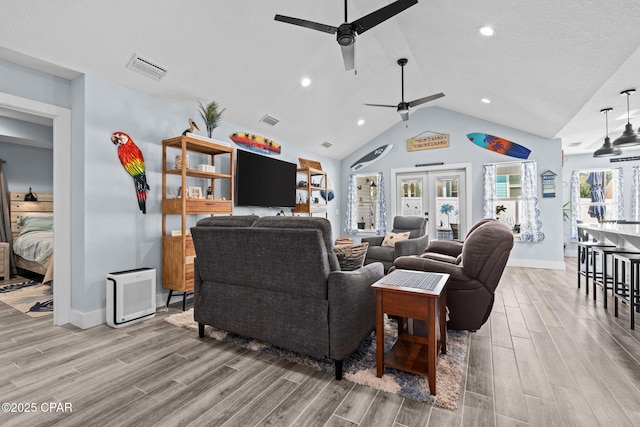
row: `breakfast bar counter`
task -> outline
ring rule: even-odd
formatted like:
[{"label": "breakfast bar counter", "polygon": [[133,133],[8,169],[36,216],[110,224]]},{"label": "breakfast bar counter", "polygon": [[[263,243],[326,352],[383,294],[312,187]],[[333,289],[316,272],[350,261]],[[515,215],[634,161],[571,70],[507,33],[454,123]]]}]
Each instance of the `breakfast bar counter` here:
[{"label": "breakfast bar counter", "polygon": [[601,224],[578,224],[577,227],[592,235],[598,240],[607,241],[620,247],[632,249],[640,249],[640,224],[629,224],[603,223]]}]

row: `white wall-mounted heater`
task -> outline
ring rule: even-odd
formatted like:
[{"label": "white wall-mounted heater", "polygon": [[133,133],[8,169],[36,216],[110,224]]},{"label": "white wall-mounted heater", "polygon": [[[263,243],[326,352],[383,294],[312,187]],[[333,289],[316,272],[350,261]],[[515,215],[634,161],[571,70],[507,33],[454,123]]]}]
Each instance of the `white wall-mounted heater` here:
[{"label": "white wall-mounted heater", "polygon": [[137,269],[108,273],[106,277],[106,319],[109,326],[116,328],[132,323],[154,317],[156,312],[156,270],[151,268],[140,268]]}]

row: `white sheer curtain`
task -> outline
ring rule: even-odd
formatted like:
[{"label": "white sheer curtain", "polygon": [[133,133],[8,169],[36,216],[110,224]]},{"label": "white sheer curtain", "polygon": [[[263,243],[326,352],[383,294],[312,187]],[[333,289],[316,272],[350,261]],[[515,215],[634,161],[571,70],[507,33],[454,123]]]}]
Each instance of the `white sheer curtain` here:
[{"label": "white sheer curtain", "polygon": [[385,234],[387,229],[386,224],[386,205],[385,198],[384,181],[382,172],[377,173],[378,183],[378,194],[377,207],[378,211],[376,227],[376,234],[381,235]]},{"label": "white sheer curtain", "polygon": [[613,218],[620,220],[624,220],[624,206],[623,183],[623,172],[621,167],[611,169],[612,179],[612,199],[614,203],[614,209],[616,210]]},{"label": "white sheer curtain", "polygon": [[631,220],[636,221],[640,221],[640,166],[634,166],[632,170],[633,172],[632,181]]},{"label": "white sheer curtain", "polygon": [[571,213],[570,222],[571,226],[570,233],[570,239],[573,241],[577,241],[578,237],[577,221],[579,220],[579,210],[580,188],[579,175],[581,171],[577,170],[572,171],[570,186]]},{"label": "white sheer curtain", "polygon": [[521,163],[522,206],[521,225],[521,232],[520,237],[523,242],[539,242],[544,240],[545,236],[542,230],[542,222],[540,219],[540,212],[538,204],[537,189],[537,163],[534,161],[526,161]]},{"label": "white sheer curtain", "polygon": [[350,174],[349,177],[347,193],[348,194],[347,207],[345,226],[344,232],[348,235],[354,235],[358,233],[357,222],[356,186],[356,174]]},{"label": "white sheer curtain", "polygon": [[483,205],[483,218],[495,218],[496,196],[496,164],[485,164],[483,167],[484,198]]}]

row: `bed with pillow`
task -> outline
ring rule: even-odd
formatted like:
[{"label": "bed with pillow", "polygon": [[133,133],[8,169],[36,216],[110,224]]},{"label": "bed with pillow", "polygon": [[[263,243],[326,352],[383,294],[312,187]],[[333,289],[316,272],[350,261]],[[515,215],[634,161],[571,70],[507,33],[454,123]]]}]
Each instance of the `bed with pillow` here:
[{"label": "bed with pillow", "polygon": [[53,278],[53,197],[51,193],[38,194],[37,201],[25,201],[25,193],[11,192],[11,222],[13,238],[13,249],[15,257],[16,267],[33,272],[44,276],[43,283],[51,282]]},{"label": "bed with pillow", "polygon": [[38,213],[22,215],[18,222],[21,228],[20,232],[13,242],[13,248],[16,259],[16,265],[20,268],[38,273],[45,276],[43,283],[52,280],[53,250],[53,215]]}]

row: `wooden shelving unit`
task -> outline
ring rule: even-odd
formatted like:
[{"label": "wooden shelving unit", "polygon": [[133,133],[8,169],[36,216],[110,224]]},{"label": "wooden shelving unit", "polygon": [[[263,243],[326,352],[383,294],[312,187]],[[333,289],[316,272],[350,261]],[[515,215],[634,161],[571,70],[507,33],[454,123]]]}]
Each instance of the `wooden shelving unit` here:
[{"label": "wooden shelving unit", "polygon": [[[181,292],[185,294],[193,290],[194,269],[193,263],[195,256],[193,242],[190,235],[187,220],[189,215],[208,214],[231,214],[233,210],[234,178],[233,169],[235,162],[235,150],[230,146],[186,135],[164,140],[163,145],[162,162],[163,166],[162,175],[162,275],[163,287],[174,291]],[[209,172],[187,168],[186,160],[182,162],[182,168],[167,169],[167,150],[180,154],[183,160],[187,158],[187,154],[192,153],[208,155],[211,163],[219,171],[224,157],[228,158],[230,173]],[[205,179],[213,190],[212,199],[188,199],[188,178]],[[179,182],[182,190],[180,197],[168,198],[167,187],[167,178],[173,176],[181,177]],[[167,230],[167,219],[169,215],[181,215],[181,226],[180,235],[172,236],[170,230]],[[228,191],[226,198],[218,197],[215,192],[216,184],[221,179],[220,193],[228,182]]]},{"label": "wooden shelving unit", "polygon": [[[291,210],[295,214],[307,214],[312,217],[315,214],[324,214],[325,218],[327,217],[327,200],[322,196],[321,191],[327,191],[326,182],[326,172],[319,169],[305,167],[297,169],[298,178],[298,182],[305,181],[307,185],[296,185],[297,196],[301,195],[306,202],[300,203],[296,203],[296,207]],[[317,197],[318,203],[313,202]],[[304,177],[303,180],[299,178]]]}]

